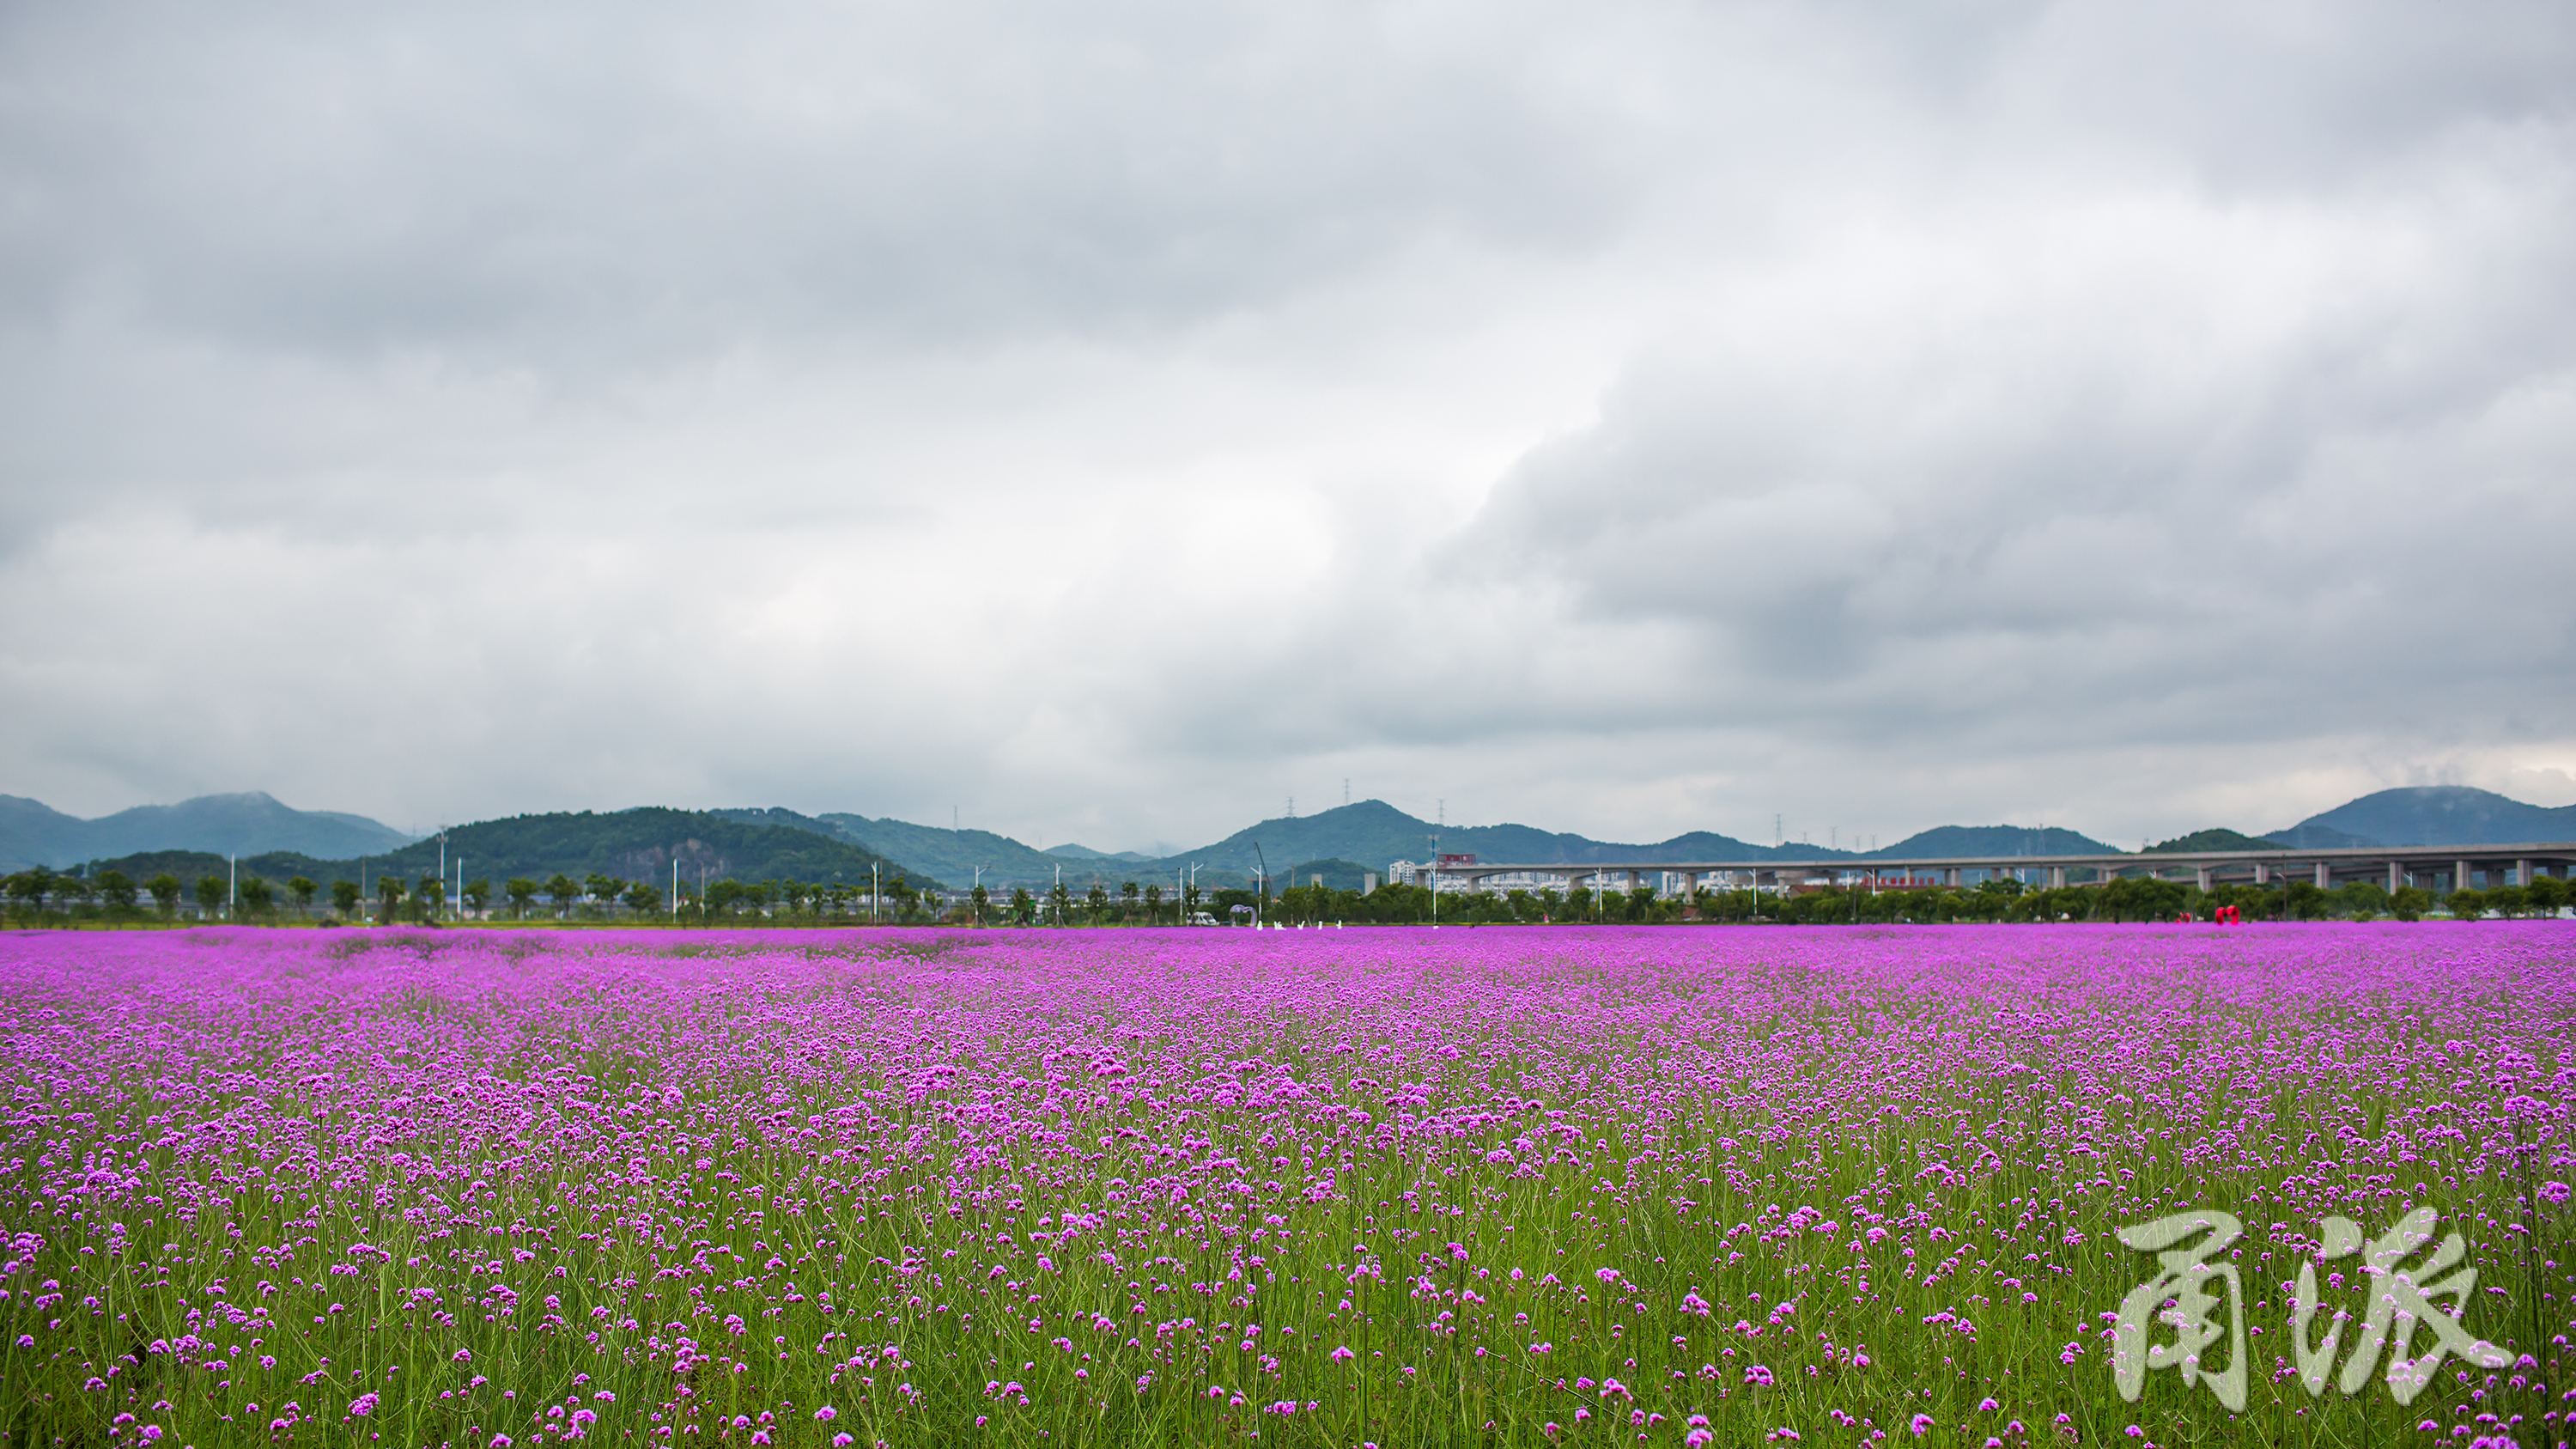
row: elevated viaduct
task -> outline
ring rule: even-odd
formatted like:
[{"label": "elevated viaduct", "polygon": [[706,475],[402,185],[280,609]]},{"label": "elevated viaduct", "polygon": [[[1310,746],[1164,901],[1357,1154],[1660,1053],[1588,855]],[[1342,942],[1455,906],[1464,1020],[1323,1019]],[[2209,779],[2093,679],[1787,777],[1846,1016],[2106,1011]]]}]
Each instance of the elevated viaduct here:
[{"label": "elevated viaduct", "polygon": [[1446,862],[1421,868],[1416,877],[1465,882],[1470,890],[1503,875],[1558,881],[1567,889],[1597,881],[1634,891],[1646,877],[1667,872],[1682,876],[1684,895],[1695,897],[1702,888],[1779,890],[1815,882],[1960,886],[1975,880],[2038,873],[2046,886],[2065,887],[2071,871],[2088,872],[2096,883],[2118,876],[2189,880],[2205,891],[2220,883],[2268,884],[2277,876],[2305,876],[2322,890],[2351,881],[2372,880],[2392,891],[2411,884],[2443,893],[2469,885],[2528,884],[2539,872],[2565,878],[2576,861],[2576,841],[2423,848],[2354,848],[2154,854],[2107,853],[2095,855],[1837,858],[1751,862],[1622,860],[1570,863]]}]

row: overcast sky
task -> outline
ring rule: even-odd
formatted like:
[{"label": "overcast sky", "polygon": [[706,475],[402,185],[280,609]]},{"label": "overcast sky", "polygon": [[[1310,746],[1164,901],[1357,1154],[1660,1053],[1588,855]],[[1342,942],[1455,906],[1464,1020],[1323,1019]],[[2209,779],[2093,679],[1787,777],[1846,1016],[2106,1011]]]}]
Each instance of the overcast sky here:
[{"label": "overcast sky", "polygon": [[2267,830],[2389,784],[2474,783],[2554,806],[2576,785],[2576,8],[2530,3],[1596,4],[929,0],[842,4],[106,4],[0,6],[0,787],[83,815],[232,789],[419,826],[526,810],[755,803],[889,815],[1111,849],[1196,845],[1263,816],[1376,796],[1418,813],[1649,841],[1689,829],[1885,841],[1940,823],[2064,824],[2126,846],[2212,824]]}]

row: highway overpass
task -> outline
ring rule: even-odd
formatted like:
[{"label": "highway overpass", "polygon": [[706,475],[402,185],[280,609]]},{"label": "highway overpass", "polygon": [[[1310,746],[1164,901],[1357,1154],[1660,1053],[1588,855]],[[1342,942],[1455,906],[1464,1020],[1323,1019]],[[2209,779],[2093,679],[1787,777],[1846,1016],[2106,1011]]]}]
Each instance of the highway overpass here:
[{"label": "highway overpass", "polygon": [[2268,884],[2278,876],[2305,877],[2321,888],[2365,879],[2395,890],[2408,884],[2442,893],[2468,885],[2528,884],[2538,872],[2565,878],[2576,861],[2576,841],[2414,848],[2361,848],[2092,855],[1834,858],[1808,860],[1728,861],[1613,860],[1578,863],[1446,862],[1417,869],[1416,882],[1434,876],[1442,884],[1462,880],[1471,891],[1498,877],[1524,875],[1568,889],[1594,882],[1634,891],[1649,876],[1667,872],[1682,876],[1685,896],[1705,888],[1777,890],[1828,879],[1966,885],[1977,879],[2037,874],[2036,883],[2064,887],[2071,872],[2088,872],[2095,882],[2111,874],[2190,881],[2205,890],[2222,883]]}]

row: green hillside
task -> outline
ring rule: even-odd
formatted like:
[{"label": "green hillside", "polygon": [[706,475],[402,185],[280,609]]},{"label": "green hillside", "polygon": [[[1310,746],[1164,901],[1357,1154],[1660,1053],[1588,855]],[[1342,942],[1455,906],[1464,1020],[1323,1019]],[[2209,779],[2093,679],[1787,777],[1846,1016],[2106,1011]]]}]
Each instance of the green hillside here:
[{"label": "green hillside", "polygon": [[[461,857],[466,879],[546,878],[559,872],[579,880],[592,873],[667,884],[676,860],[684,881],[793,879],[807,882],[865,884],[874,865],[886,881],[903,878],[919,889],[942,889],[944,882],[848,841],[785,824],[753,825],[715,813],[649,807],[611,813],[571,812],[512,817],[451,828],[445,835],[450,875]],[[329,861],[283,851],[243,857],[241,872],[279,881],[301,874],[324,885],[394,872],[409,880],[438,873],[441,841],[434,837],[379,856]],[[140,881],[165,870],[187,881],[224,871],[224,857],[190,852],[156,852],[97,862]]]},{"label": "green hillside", "polygon": [[1318,875],[1327,889],[1337,891],[1357,891],[1366,884],[1365,877],[1374,872],[1385,885],[1385,863],[1370,865],[1346,860],[1323,859],[1301,862],[1272,880],[1273,888],[1308,887]]},{"label": "green hillside", "polygon": [[2379,791],[2311,817],[2288,830],[2273,833],[2273,838],[2294,837],[2303,849],[2328,845],[2327,832],[2351,842],[2414,846],[2561,841],[2576,839],[2576,805],[2543,808],[2485,790],[2462,786],[2416,786]]},{"label": "green hillside", "polygon": [[1362,862],[1378,872],[1397,859],[1427,862],[1436,853],[1472,853],[1487,861],[1546,865],[1591,863],[1612,860],[1743,862],[1852,854],[1804,846],[1763,847],[1709,832],[1694,832],[1651,844],[1604,843],[1577,834],[1552,832],[1524,825],[1438,826],[1373,799],[1304,816],[1271,818],[1185,857],[1237,871],[1250,871],[1265,856],[1275,872],[1285,860],[1333,859]]},{"label": "green hillside", "polygon": [[1999,825],[1982,827],[1946,826],[1924,831],[1893,846],[1869,853],[1869,858],[1898,860],[1958,858],[1979,856],[2044,858],[2052,856],[2118,853],[2118,848],[2060,827],[2034,828]]},{"label": "green hillside", "polygon": [[[1158,860],[1129,853],[1119,856],[1075,856],[1040,850],[987,830],[954,830],[836,812],[815,818],[848,840],[931,871],[961,887],[978,880],[987,886],[1050,886],[1059,880],[1080,894],[1096,883],[1114,890],[1125,882],[1168,884],[1193,861],[1208,861],[1204,854]],[[1196,880],[1205,889],[1235,889],[1249,882],[1251,866],[1201,869]]]},{"label": "green hillside", "polygon": [[849,813],[829,813],[816,818],[844,839],[889,856],[909,861],[965,886],[980,878],[988,887],[996,882],[1052,882],[1058,866],[1070,873],[1077,864],[989,831],[940,829],[892,819],[873,819]]},{"label": "green hillside", "polygon": [[2144,853],[2163,854],[2229,851],[2271,851],[2281,848],[2274,842],[2225,828],[2211,828],[2198,831],[2148,847]]}]

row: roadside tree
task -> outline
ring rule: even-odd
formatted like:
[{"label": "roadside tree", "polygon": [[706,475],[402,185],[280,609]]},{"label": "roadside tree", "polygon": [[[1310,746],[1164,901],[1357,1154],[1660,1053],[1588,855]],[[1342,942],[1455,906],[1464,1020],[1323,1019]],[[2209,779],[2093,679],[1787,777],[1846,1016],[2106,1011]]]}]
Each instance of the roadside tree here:
[{"label": "roadside tree", "polygon": [[137,909],[138,889],[132,880],[122,872],[112,869],[100,873],[97,883],[101,895],[110,911],[120,914],[130,914]]},{"label": "roadside tree", "polygon": [[2546,916],[2555,916],[2570,903],[2568,882],[2562,878],[2540,875],[2534,878],[2526,890],[2530,906],[2535,913]]}]

